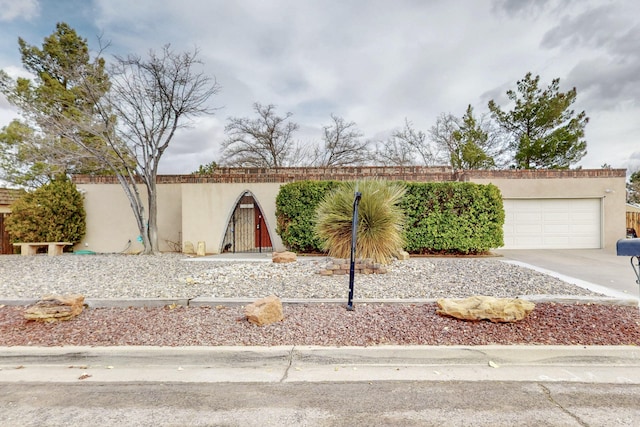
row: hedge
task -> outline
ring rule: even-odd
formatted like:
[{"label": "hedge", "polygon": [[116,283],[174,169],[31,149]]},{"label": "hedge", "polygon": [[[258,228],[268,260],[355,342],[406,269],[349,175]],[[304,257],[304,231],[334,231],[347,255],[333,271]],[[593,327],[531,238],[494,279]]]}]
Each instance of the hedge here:
[{"label": "hedge", "polygon": [[286,184],[281,187],[276,199],[276,209],[277,227],[276,231],[281,238],[284,245],[294,252],[308,253],[322,252],[320,239],[314,234],[316,208],[330,190],[341,184],[336,181],[299,181]]},{"label": "hedge", "polygon": [[[503,245],[503,234],[504,212],[500,190],[492,184],[485,185],[465,182],[439,182],[417,183],[405,183],[407,191],[400,204],[405,214],[405,230],[406,242],[405,251],[416,254],[480,254]],[[302,253],[321,252],[321,240],[313,233],[316,207],[328,192],[341,183],[336,181],[300,181],[283,185],[276,199],[277,232],[280,236],[284,245],[291,250]]]},{"label": "hedge", "polygon": [[492,248],[503,246],[503,233],[504,213],[501,193],[495,185],[490,184],[486,185],[456,182],[434,183],[407,183],[407,191],[401,204],[405,212],[406,224],[405,230],[407,243],[405,249],[411,253],[447,253],[478,254],[487,252]]}]

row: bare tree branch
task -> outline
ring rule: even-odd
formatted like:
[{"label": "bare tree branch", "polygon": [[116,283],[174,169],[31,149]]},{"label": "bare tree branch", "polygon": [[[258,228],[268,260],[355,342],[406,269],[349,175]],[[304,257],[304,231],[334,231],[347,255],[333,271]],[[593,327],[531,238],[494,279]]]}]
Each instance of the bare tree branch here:
[{"label": "bare tree branch", "polygon": [[254,119],[233,117],[229,118],[225,130],[227,138],[222,144],[223,153],[221,163],[229,166],[246,167],[266,167],[273,168],[287,166],[291,163],[293,154],[299,149],[293,141],[293,134],[300,127],[295,123],[288,121],[293,113],[286,113],[284,117],[276,115],[275,106],[271,104],[264,106],[259,103],[254,103],[253,108],[258,117]]},{"label": "bare tree branch", "polygon": [[355,122],[347,122],[342,118],[331,113],[332,124],[323,127],[323,147],[315,147],[313,155],[312,165],[325,167],[336,166],[359,165],[364,163],[371,157],[368,151],[369,141],[359,139],[364,135],[357,128]]},{"label": "bare tree branch", "polygon": [[418,164],[428,166],[433,166],[442,162],[438,147],[431,144],[424,132],[415,130],[412,123],[406,118],[404,126],[401,130],[394,131],[391,137],[384,141],[378,141],[376,149],[376,161],[384,165],[405,166]]}]

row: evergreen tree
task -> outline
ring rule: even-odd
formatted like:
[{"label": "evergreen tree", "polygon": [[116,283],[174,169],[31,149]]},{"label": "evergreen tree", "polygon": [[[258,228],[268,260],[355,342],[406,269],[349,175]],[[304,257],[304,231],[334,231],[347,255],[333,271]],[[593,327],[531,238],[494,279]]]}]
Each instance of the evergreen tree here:
[{"label": "evergreen tree", "polygon": [[65,175],[60,175],[48,183],[31,192],[27,193],[11,205],[12,214],[6,218],[5,226],[14,242],[62,242],[66,241],[74,243],[78,242],[84,237],[86,230],[86,217],[82,196],[73,183]]},{"label": "evergreen tree", "polygon": [[459,128],[453,132],[452,138],[455,143],[454,148],[450,152],[451,165],[455,169],[489,169],[495,166],[495,160],[484,150],[489,140],[489,135],[487,131],[482,129],[474,116],[472,107],[469,105],[461,121]]},{"label": "evergreen tree", "polygon": [[587,144],[584,139],[584,129],[588,121],[585,111],[577,113],[570,108],[576,98],[577,92],[575,88],[563,93],[559,89],[559,79],[554,79],[546,89],[539,88],[539,76],[532,77],[530,72],[523,79],[517,82],[517,91],[507,90],[507,96],[515,105],[511,111],[503,111],[492,99],[488,106],[495,120],[508,136],[514,154],[515,167],[524,169],[547,168],[568,168],[580,160],[586,153]]},{"label": "evergreen tree", "polygon": [[629,183],[627,183],[627,196],[628,194],[627,200],[629,203],[640,204],[640,169],[632,173],[630,177]]},{"label": "evergreen tree", "polygon": [[[103,59],[91,60],[86,39],[79,37],[75,30],[64,23],[58,23],[53,34],[45,38],[41,48],[30,45],[22,38],[18,40],[23,66],[34,78],[18,78],[14,80],[0,70],[0,91],[6,95],[9,101],[20,108],[23,115],[22,120],[16,120],[0,131],[0,165],[5,172],[2,178],[15,184],[35,187],[61,173],[107,173],[108,169],[85,150],[48,126],[47,119],[57,115],[73,120],[79,110],[89,110],[109,88],[109,80]],[[87,135],[78,134],[89,145],[101,144],[98,140]],[[90,93],[87,89],[87,81],[93,86]]]},{"label": "evergreen tree", "polygon": [[452,168],[457,169],[490,169],[502,166],[504,162],[503,157],[505,149],[503,141],[495,131],[490,127],[490,123],[482,118],[478,120],[474,115],[472,106],[468,105],[465,113],[460,119],[449,113],[440,115],[435,125],[431,128],[429,136],[432,142],[445,154]]}]

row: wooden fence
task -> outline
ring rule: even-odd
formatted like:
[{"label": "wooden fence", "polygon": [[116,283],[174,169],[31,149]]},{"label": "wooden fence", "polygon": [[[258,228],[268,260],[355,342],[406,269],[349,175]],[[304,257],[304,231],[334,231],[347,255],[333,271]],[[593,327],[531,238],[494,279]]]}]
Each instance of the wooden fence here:
[{"label": "wooden fence", "polygon": [[14,254],[13,246],[11,244],[9,236],[6,231],[4,223],[9,214],[7,213],[0,213],[0,254]]},{"label": "wooden fence", "polygon": [[626,228],[632,228],[635,230],[637,235],[640,236],[640,212],[626,212]]}]

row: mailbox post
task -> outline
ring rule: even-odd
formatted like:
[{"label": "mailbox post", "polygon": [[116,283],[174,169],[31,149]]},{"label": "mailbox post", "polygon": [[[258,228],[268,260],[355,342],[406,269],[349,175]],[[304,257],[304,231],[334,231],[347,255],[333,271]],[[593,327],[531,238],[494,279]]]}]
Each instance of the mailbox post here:
[{"label": "mailbox post", "polygon": [[356,187],[353,205],[352,230],[351,248],[350,261],[349,284],[349,292],[348,297],[347,310],[353,311],[354,278],[355,274],[356,244],[357,237],[358,217],[358,210],[359,202],[361,198],[362,194],[358,192]]}]

